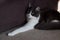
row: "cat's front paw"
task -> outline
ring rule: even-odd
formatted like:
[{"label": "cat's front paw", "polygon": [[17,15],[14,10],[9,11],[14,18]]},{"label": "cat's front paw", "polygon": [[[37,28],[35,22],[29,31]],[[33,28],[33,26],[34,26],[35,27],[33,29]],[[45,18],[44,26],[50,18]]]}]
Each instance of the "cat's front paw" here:
[{"label": "cat's front paw", "polygon": [[14,34],[12,33],[8,33],[8,36],[14,36]]}]

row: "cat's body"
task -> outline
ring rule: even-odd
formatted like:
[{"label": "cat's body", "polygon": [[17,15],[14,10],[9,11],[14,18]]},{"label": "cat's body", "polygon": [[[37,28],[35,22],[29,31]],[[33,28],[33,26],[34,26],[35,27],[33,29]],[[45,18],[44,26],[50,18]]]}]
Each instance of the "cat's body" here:
[{"label": "cat's body", "polygon": [[[8,32],[8,36],[13,36],[19,33],[21,33],[29,30],[34,29],[35,26],[39,23],[40,24],[47,23],[51,23],[52,21],[52,23],[56,22],[60,22],[60,16],[59,12],[56,11],[48,8],[48,9],[45,10],[44,8],[41,12],[40,9],[40,7],[31,7],[30,3],[29,6],[26,12],[27,23],[23,26],[9,33]],[[46,28],[51,28],[49,26]],[[42,30],[43,28],[43,27],[41,28]],[[37,28],[39,29],[40,27]],[[46,27],[44,27],[44,28],[45,28]]]}]

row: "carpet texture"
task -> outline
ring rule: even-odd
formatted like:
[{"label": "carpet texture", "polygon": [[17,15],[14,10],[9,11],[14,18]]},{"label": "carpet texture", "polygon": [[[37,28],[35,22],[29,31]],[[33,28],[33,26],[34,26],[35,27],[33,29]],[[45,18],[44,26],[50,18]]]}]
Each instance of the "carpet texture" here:
[{"label": "carpet texture", "polygon": [[1,34],[0,35],[0,40],[60,40],[60,30],[34,30],[36,29],[32,30],[22,33],[18,34],[13,37],[9,37],[5,34],[7,33],[9,32],[5,32]]}]

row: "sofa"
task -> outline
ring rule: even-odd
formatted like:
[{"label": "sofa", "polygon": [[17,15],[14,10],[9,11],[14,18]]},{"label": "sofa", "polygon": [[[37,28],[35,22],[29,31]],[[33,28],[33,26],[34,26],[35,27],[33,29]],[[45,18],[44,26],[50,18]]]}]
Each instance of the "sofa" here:
[{"label": "sofa", "polygon": [[57,8],[58,0],[0,0],[0,33],[14,28],[17,27],[15,28],[22,26],[20,25],[24,24],[26,17],[25,18],[25,13],[27,6],[29,2],[35,5],[36,6],[38,6],[42,9],[46,8],[50,8],[56,10],[57,10]]}]

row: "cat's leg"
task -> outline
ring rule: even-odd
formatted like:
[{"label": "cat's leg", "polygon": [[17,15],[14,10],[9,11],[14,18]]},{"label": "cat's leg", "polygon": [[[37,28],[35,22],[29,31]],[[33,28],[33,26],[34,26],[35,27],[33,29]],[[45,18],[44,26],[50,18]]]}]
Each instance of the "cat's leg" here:
[{"label": "cat's leg", "polygon": [[24,25],[24,26],[17,29],[9,33],[8,32],[8,36],[13,36],[20,33],[30,30],[34,28],[35,27],[31,25],[33,24],[28,23]]}]

